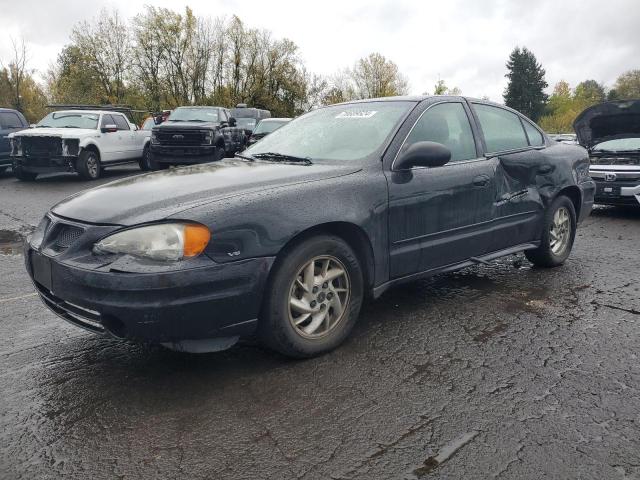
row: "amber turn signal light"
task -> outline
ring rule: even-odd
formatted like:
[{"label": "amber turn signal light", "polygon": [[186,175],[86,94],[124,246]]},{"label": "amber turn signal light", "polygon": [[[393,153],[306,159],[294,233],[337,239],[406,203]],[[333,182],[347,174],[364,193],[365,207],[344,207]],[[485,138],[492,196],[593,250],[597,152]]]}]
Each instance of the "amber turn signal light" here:
[{"label": "amber turn signal light", "polygon": [[189,224],[184,227],[184,257],[194,257],[200,254],[205,248],[210,240],[211,234],[208,228],[203,225]]}]

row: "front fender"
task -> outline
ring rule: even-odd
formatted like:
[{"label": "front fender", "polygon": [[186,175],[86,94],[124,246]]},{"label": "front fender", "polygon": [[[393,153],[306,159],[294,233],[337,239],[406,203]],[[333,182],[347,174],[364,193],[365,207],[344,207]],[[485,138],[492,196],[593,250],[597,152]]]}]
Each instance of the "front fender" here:
[{"label": "front fender", "polygon": [[276,188],[221,200],[179,214],[181,218],[199,221],[209,226],[213,235],[206,252],[215,262],[222,263],[248,258],[276,256],[289,241],[302,232],[328,223],[343,222],[357,226],[367,235],[373,251],[376,283],[388,277],[387,246],[387,184],[380,167],[379,170],[365,169],[349,175]]}]

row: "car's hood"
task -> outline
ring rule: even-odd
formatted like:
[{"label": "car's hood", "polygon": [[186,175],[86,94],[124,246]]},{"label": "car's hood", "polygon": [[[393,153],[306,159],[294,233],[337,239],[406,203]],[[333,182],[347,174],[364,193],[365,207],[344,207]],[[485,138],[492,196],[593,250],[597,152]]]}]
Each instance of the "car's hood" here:
[{"label": "car's hood", "polygon": [[583,111],[576,119],[573,124],[579,144],[589,149],[602,142],[615,139],[640,137],[640,100],[625,100],[602,103],[592,106]]},{"label": "car's hood", "polygon": [[67,198],[52,208],[54,214],[83,222],[128,225],[160,220],[193,207],[259,191],[304,182],[316,181],[354,173],[359,170],[359,166],[346,166],[322,164],[305,165],[274,163],[260,161],[250,162],[233,159],[227,159],[219,162],[172,169],[121,179]]},{"label": "car's hood", "polygon": [[84,136],[94,134],[98,134],[98,130],[74,128],[31,128],[29,129],[23,130],[11,135],[13,136],[30,137],[47,137],[56,136],[62,138],[77,138],[80,136]]}]

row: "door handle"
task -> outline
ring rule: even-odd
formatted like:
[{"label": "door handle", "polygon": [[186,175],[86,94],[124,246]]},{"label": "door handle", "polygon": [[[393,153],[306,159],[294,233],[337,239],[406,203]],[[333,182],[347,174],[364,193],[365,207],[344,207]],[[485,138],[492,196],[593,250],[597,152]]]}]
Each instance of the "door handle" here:
[{"label": "door handle", "polygon": [[488,175],[477,175],[473,180],[473,185],[476,186],[481,187],[485,187],[489,184],[491,179]]},{"label": "door handle", "polygon": [[543,165],[539,167],[538,172],[540,174],[546,174],[550,173],[553,169],[554,168],[550,165]]}]

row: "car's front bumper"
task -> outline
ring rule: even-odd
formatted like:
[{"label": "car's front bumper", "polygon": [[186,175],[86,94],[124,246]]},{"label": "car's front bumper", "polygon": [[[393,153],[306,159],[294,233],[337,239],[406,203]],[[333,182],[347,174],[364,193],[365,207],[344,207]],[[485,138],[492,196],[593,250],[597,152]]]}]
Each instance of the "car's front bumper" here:
[{"label": "car's front bumper", "polygon": [[95,271],[68,266],[25,245],[26,267],[42,300],[54,313],[73,324],[96,333],[109,333],[115,336],[143,342],[164,343],[247,335],[255,330],[266,279],[274,259],[266,257],[162,273],[130,273]]},{"label": "car's front bumper", "polygon": [[590,175],[596,183],[595,203],[599,204],[622,205],[640,205],[640,168],[632,166],[616,166],[607,168],[607,166],[598,165],[590,168]]},{"label": "car's front bumper", "polygon": [[52,156],[48,157],[14,156],[12,158],[13,168],[17,167],[26,172],[37,173],[70,172],[75,172],[76,170],[75,166],[77,158],[76,156]]}]

